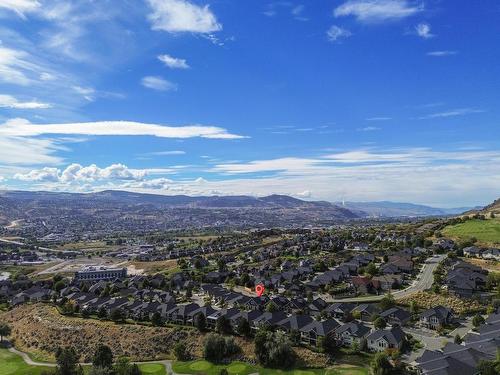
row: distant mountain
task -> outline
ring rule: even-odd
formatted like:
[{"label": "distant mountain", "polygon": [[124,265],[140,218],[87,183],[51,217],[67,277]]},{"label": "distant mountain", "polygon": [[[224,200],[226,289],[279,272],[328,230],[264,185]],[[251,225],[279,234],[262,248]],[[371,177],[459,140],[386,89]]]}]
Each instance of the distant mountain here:
[{"label": "distant mountain", "polygon": [[338,222],[367,216],[328,202],[313,202],[282,195],[273,195],[262,197],[240,196],[202,196],[194,197],[183,195],[168,196],[120,191],[106,191],[85,194],[77,193],[12,191],[2,191],[0,195],[0,221],[6,225],[12,221],[22,219],[24,227],[44,233],[67,231],[78,233],[84,232],[137,231],[200,228],[221,228],[230,227],[237,228],[284,227],[314,225],[330,225]]},{"label": "distant mountain", "polygon": [[499,198],[489,205],[486,206],[478,210],[474,210],[473,212],[476,212],[484,214],[494,213],[495,214],[500,214],[500,198]]},{"label": "distant mountain", "polygon": [[450,208],[437,208],[428,206],[409,203],[402,203],[386,201],[381,201],[377,202],[345,202],[343,206],[342,203],[336,203],[359,215],[363,215],[364,214],[369,217],[417,217],[454,215],[459,214],[471,209],[470,207]]}]

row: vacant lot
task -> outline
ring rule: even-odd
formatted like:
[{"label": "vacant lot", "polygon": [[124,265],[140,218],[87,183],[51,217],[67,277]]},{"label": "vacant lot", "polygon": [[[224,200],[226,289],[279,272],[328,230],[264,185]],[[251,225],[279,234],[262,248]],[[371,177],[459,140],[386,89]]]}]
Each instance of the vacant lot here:
[{"label": "vacant lot", "polygon": [[481,244],[488,245],[500,244],[500,219],[496,218],[495,219],[483,220],[470,220],[464,223],[446,227],[442,231],[445,236],[458,239],[466,240],[475,237]]}]

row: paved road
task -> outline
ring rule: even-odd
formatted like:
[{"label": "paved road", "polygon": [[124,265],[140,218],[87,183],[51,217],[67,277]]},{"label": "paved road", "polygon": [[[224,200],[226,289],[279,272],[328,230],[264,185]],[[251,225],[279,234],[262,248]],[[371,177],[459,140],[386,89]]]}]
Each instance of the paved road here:
[{"label": "paved road", "polygon": [[[433,282],[433,273],[440,262],[444,259],[445,255],[441,255],[429,258],[424,265],[417,277],[410,286],[405,289],[392,292],[392,294],[396,300],[401,299],[419,291],[423,291],[430,288]],[[379,295],[358,297],[354,297],[335,299],[328,295],[320,296],[328,302],[373,302],[380,301],[385,295]]]}]

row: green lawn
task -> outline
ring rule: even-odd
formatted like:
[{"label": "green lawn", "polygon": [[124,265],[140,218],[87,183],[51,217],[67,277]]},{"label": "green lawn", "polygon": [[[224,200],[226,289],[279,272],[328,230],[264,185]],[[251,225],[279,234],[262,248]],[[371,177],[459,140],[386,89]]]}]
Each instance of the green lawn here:
[{"label": "green lawn", "polygon": [[139,367],[143,375],[164,375],[166,374],[165,367],[163,364],[141,364],[143,365],[139,365]]},{"label": "green lawn", "polygon": [[464,223],[445,227],[442,232],[446,236],[466,240],[475,237],[480,242],[488,244],[500,244],[500,219],[496,218],[495,219],[483,220],[469,220]]},{"label": "green lawn", "polygon": [[263,368],[259,366],[254,366],[241,362],[235,361],[228,365],[216,365],[204,360],[195,360],[197,361],[183,362],[175,362],[173,365],[173,369],[176,373],[200,375],[202,374],[211,375],[218,375],[221,369],[225,368],[230,375],[248,375],[252,373],[258,373],[261,375],[367,375],[368,371],[366,368],[348,365],[342,365],[329,369],[298,369],[286,371],[282,370]]},{"label": "green lawn", "polygon": [[35,367],[27,365],[21,357],[8,351],[8,350],[0,347],[0,375],[39,375],[42,371],[47,370],[52,370],[48,367]]}]

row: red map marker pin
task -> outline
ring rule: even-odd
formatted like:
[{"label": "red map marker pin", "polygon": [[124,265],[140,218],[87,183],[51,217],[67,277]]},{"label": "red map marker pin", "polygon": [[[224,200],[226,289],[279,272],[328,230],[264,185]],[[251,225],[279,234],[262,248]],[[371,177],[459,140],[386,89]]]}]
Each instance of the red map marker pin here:
[{"label": "red map marker pin", "polygon": [[264,293],[265,289],[264,285],[262,284],[257,284],[255,287],[255,291],[258,297],[259,297]]}]

